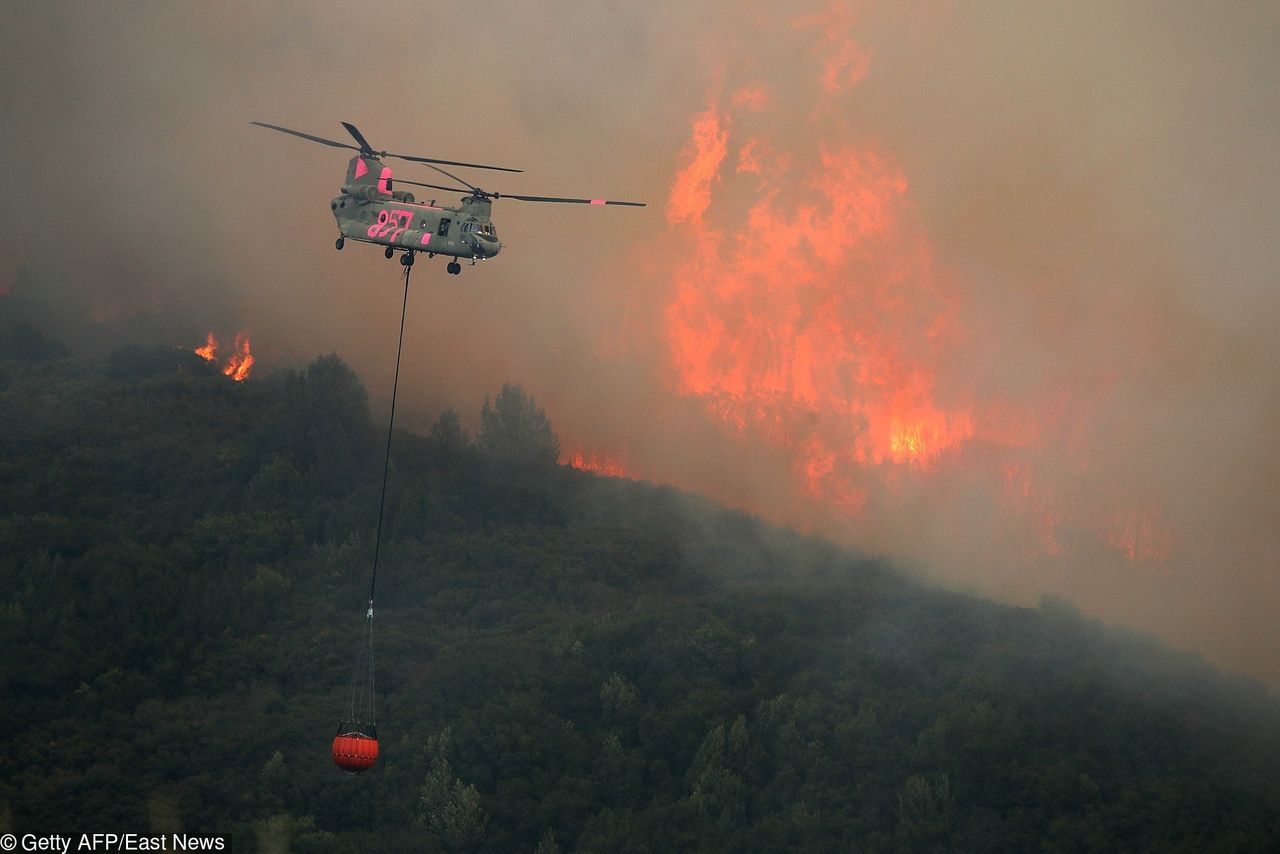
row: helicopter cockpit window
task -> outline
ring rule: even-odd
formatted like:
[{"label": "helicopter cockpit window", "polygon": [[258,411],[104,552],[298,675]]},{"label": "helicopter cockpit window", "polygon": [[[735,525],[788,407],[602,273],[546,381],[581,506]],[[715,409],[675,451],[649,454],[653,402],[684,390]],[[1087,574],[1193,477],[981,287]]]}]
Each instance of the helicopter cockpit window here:
[{"label": "helicopter cockpit window", "polygon": [[437,228],[437,236],[447,236],[451,222],[451,219],[442,217]]}]

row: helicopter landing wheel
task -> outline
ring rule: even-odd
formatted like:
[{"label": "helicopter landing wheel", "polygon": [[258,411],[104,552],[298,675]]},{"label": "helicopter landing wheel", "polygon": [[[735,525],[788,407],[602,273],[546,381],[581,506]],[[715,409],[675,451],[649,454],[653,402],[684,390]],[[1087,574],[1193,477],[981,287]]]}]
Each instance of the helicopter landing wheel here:
[{"label": "helicopter landing wheel", "polygon": [[386,259],[390,259],[394,256],[394,251],[391,247],[387,247],[384,252],[384,256]]},{"label": "helicopter landing wheel", "polygon": [[401,259],[401,264],[406,267],[411,267],[414,262],[414,254],[411,252],[405,252]]},{"label": "helicopter landing wheel", "polygon": [[335,248],[340,251],[344,248],[345,242],[345,238],[341,236],[335,241]]},{"label": "helicopter landing wheel", "polygon": [[456,275],[460,274],[461,270],[461,265],[457,261],[453,261],[448,264],[446,269],[449,274]]}]

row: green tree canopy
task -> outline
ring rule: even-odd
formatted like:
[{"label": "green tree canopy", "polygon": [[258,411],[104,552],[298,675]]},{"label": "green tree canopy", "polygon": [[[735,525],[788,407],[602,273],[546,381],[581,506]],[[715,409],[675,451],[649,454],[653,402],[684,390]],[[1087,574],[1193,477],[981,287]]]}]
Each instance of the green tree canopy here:
[{"label": "green tree canopy", "polygon": [[471,446],[470,436],[462,425],[460,417],[454,409],[450,408],[443,411],[430,430],[429,439],[441,456],[447,458],[454,458]]},{"label": "green tree canopy", "polygon": [[558,439],[543,410],[537,406],[534,397],[526,394],[520,385],[505,384],[492,405],[487,398],[482,409],[479,445],[484,452],[498,459],[545,465],[555,465],[560,451]]}]

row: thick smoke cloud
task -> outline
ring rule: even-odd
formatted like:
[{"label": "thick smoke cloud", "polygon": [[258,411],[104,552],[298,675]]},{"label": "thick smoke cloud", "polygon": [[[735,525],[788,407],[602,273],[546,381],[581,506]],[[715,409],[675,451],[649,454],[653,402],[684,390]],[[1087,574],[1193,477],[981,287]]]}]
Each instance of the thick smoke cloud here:
[{"label": "thick smoke cloud", "polygon": [[[446,405],[472,417],[486,391],[521,381],[546,405],[567,447],[907,561],[944,582],[1027,603],[1044,591],[1068,596],[1087,612],[1150,630],[1226,664],[1280,684],[1280,448],[1278,226],[1280,158],[1280,14],[1272,5],[967,3],[655,4],[464,4],[29,4],[10,11],[0,36],[7,199],[0,217],[0,314],[27,315],[84,352],[142,340],[196,346],[208,330],[251,332],[259,369],[296,365],[336,349],[380,396],[389,392],[400,270],[364,246],[334,254],[328,205],[346,164],[341,153],[248,126],[258,119],[339,138],[339,120],[355,121],[377,147],[524,167],[526,175],[471,175],[491,189],[647,199],[640,212],[498,203],[497,224],[507,248],[498,260],[447,278],[435,262],[415,268],[404,382],[406,410],[421,429]],[[728,370],[776,253],[783,284],[814,275],[788,328],[742,379]],[[676,335],[680,309],[712,309],[727,331],[699,385]],[[870,208],[837,206],[837,191],[875,186],[891,229],[854,240]],[[878,342],[886,386],[849,378]],[[839,334],[817,336],[812,308],[836,306]],[[826,346],[824,362],[796,360],[800,340]],[[824,250],[812,237],[824,225],[846,242]],[[785,363],[789,370],[766,397],[761,376]],[[699,124],[714,163],[698,174]],[[789,305],[786,291],[767,291],[773,316]],[[684,174],[695,194],[673,202]],[[894,405],[912,413],[893,433]]]}]

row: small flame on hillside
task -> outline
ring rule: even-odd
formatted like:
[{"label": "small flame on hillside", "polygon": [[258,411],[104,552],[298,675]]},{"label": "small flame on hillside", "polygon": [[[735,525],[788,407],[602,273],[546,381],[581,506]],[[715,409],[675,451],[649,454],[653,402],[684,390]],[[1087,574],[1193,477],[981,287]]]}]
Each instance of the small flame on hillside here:
[{"label": "small flame on hillside", "polygon": [[205,346],[196,349],[193,351],[207,361],[214,361],[217,347],[217,342],[215,337],[212,332],[208,333]]},{"label": "small flame on hillside", "polygon": [[247,379],[254,362],[250,349],[250,343],[247,333],[241,332],[236,335],[232,346],[233,352],[226,362],[223,368],[223,373],[238,382]]},{"label": "small flame on hillside", "polygon": [[625,478],[634,480],[635,478],[627,469],[623,462],[609,455],[599,453],[567,452],[563,456],[562,463],[577,469],[608,477]]},{"label": "small flame on hillside", "polygon": [[[240,382],[248,378],[254,361],[250,346],[250,340],[247,333],[241,332],[236,334],[231,347],[231,354],[222,366],[222,373],[235,381]],[[214,334],[208,332],[204,346],[196,348],[192,351],[209,362],[217,362],[216,354],[220,346]]]}]

